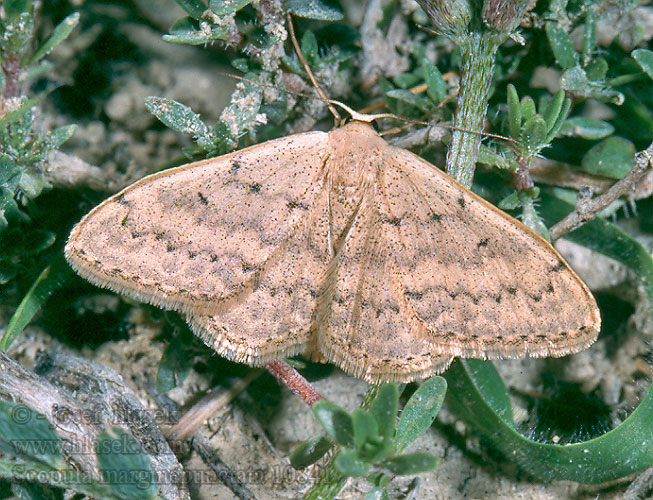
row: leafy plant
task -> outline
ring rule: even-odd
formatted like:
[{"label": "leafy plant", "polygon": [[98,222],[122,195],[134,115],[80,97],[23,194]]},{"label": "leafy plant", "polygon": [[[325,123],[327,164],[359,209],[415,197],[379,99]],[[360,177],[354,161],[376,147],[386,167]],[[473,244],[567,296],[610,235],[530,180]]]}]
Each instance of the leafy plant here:
[{"label": "leafy plant", "polygon": [[[436,376],[427,380],[415,391],[406,404],[396,425],[399,396],[398,384],[382,384],[366,408],[359,408],[350,414],[338,406],[326,400],[317,401],[312,408],[314,415],[326,432],[327,437],[311,438],[300,445],[291,455],[291,464],[297,468],[303,468],[319,460],[331,447],[332,443],[338,445],[331,463],[341,478],[354,477],[365,477],[373,485],[366,498],[388,498],[387,486],[394,475],[409,475],[422,473],[436,468],[440,461],[434,456],[424,452],[402,453],[405,448],[430,428],[439,411],[445,395],[447,385],[442,377]],[[322,488],[328,486],[318,482],[304,498],[323,498]]]},{"label": "leafy plant", "polygon": [[34,79],[50,70],[51,66],[43,62],[44,57],[68,37],[79,21],[79,13],[72,14],[57,25],[50,36],[38,46],[34,46],[37,21],[35,17],[33,1],[28,0],[7,0],[4,4],[0,27],[0,128],[0,286],[15,278],[24,260],[42,252],[53,244],[55,238],[52,232],[43,230],[26,233],[23,226],[31,221],[29,208],[33,200],[50,187],[43,170],[46,157],[50,151],[57,149],[75,133],[75,125],[62,126],[43,133],[36,112],[37,106],[44,97],[44,92],[29,99],[22,91],[25,78]]}]

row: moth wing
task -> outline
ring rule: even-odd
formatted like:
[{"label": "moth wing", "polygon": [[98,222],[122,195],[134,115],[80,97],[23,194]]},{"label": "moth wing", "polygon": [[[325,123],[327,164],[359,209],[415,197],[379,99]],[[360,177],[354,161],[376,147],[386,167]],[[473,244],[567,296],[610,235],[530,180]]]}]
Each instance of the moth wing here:
[{"label": "moth wing", "polygon": [[387,381],[410,381],[442,371],[451,363],[452,357],[448,355],[435,355],[431,353],[428,341],[420,332],[422,325],[415,321],[415,316],[401,289],[400,274],[384,239],[379,222],[379,214],[371,196],[363,204],[353,220],[349,233],[338,256],[334,262],[334,274],[331,281],[329,308],[324,310],[324,318],[318,318],[318,348],[327,360],[337,365],[345,371],[372,383]]},{"label": "moth wing", "polygon": [[97,285],[109,288],[138,300],[180,311],[218,310],[253,288],[265,265],[288,239],[292,238],[311,205],[323,189],[323,165],[327,152],[327,133],[310,132],[268,142],[213,159],[197,162],[148,176],[108,199],[88,214],[72,231],[65,249],[65,255],[72,267],[83,277]]},{"label": "moth wing", "polygon": [[266,266],[258,281],[250,292],[243,294],[227,309],[218,314],[198,311],[189,313],[187,319],[193,331],[220,355],[233,361],[259,365],[313,349],[310,343],[316,309],[327,268],[333,256],[330,250],[328,230],[329,224],[328,193],[325,189],[315,202],[306,218],[293,237],[286,240]]},{"label": "moth wing", "polygon": [[425,340],[431,345],[432,352],[466,357],[513,358],[531,356],[560,356],[582,350],[594,342],[600,326],[600,317],[596,303],[586,286],[548,243],[524,225],[502,212],[414,154],[400,148],[391,148],[392,153],[379,188],[379,207],[384,237],[402,280],[402,293],[412,308],[416,317],[425,327]]}]

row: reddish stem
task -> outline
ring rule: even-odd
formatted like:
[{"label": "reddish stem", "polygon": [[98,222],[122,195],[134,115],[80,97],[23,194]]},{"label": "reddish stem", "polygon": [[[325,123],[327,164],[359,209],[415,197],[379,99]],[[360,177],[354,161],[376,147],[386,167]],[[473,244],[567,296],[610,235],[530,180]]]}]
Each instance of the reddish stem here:
[{"label": "reddish stem", "polygon": [[312,385],[290,365],[284,361],[277,360],[267,363],[265,366],[267,370],[310,406],[320,399],[325,399],[320,394],[316,392]]},{"label": "reddish stem", "polygon": [[2,69],[5,74],[5,81],[4,98],[7,99],[19,96],[19,79],[21,70],[20,65],[20,58],[14,55],[10,55],[6,57]]}]

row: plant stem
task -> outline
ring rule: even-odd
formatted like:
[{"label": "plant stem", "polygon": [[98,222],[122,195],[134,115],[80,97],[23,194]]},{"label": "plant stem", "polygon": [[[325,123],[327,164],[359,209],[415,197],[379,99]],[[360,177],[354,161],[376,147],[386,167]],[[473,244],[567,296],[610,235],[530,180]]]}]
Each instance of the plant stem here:
[{"label": "plant stem", "polygon": [[451,141],[447,155],[446,172],[455,179],[467,187],[471,186],[481,139],[482,130],[487,108],[495,57],[498,46],[497,42],[494,38],[484,33],[469,33],[469,38],[460,45],[462,56],[461,77],[458,101]]},{"label": "plant stem", "polygon": [[323,398],[303,376],[287,363],[281,360],[266,363],[265,367],[268,371],[284,384],[294,393],[302,399],[308,406],[312,406],[315,402]]}]

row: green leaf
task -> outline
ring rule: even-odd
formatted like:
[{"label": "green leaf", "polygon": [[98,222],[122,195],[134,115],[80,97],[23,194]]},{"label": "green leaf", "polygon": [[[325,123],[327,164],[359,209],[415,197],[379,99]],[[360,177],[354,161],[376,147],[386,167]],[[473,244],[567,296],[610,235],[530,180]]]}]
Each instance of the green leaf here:
[{"label": "green leaf", "polygon": [[634,166],[635,147],[632,142],[620,137],[615,136],[611,136],[592,147],[584,156],[581,162],[581,168],[585,171],[592,174],[605,176],[615,179],[619,179],[626,175]]},{"label": "green leaf", "polygon": [[602,58],[596,58],[589,64],[584,68],[587,77],[589,81],[597,82],[601,82],[605,80],[607,74],[608,68],[608,64],[606,60]]},{"label": "green leaf", "polygon": [[356,408],[352,414],[353,429],[354,435],[354,442],[355,446],[359,451],[369,441],[375,438],[380,441],[378,425],[374,417],[364,409]]},{"label": "green leaf", "polygon": [[496,167],[504,170],[511,171],[516,171],[517,165],[514,159],[514,154],[511,153],[507,155],[504,153],[499,153],[490,147],[480,144],[479,153],[477,158],[477,162]]},{"label": "green leaf", "polygon": [[395,439],[395,447],[398,451],[402,450],[430,428],[438,413],[444,399],[447,388],[447,384],[445,379],[439,376],[434,376],[425,381],[413,394],[405,405],[400,418]]},{"label": "green leaf", "polygon": [[420,452],[407,454],[396,456],[384,461],[381,465],[394,474],[399,475],[410,475],[423,473],[435,469],[439,464],[439,459],[431,454]]},{"label": "green leaf", "polygon": [[191,17],[195,19],[200,19],[203,13],[207,10],[207,6],[205,2],[201,0],[176,0],[177,4]]},{"label": "green leaf", "polygon": [[288,10],[298,17],[324,21],[334,21],[341,20],[344,16],[343,12],[338,7],[329,4],[321,0],[285,0],[285,5]]},{"label": "green leaf", "polygon": [[149,500],[157,497],[157,477],[151,466],[151,460],[133,436],[125,431],[118,427],[113,427],[109,430],[101,432],[95,444],[98,466],[105,482],[109,484],[114,493],[118,498],[126,500]]},{"label": "green leaf", "polygon": [[318,57],[318,46],[317,39],[312,31],[307,31],[302,38],[301,45],[301,52],[309,62],[315,61]]},{"label": "green leaf", "polygon": [[145,105],[147,109],[163,123],[174,130],[190,135],[194,140],[203,139],[211,141],[209,129],[201,119],[199,115],[193,112],[189,107],[171,99],[160,97],[150,96],[145,98]]},{"label": "green leaf", "polygon": [[64,260],[63,255],[59,254],[53,261],[50,266],[46,267],[28,291],[13,315],[0,341],[0,350],[6,351],[16,338],[21,332],[50,296],[57,290],[63,286],[72,275],[72,271]]},{"label": "green leaf", "polygon": [[0,119],[0,128],[10,124],[22,119],[26,112],[27,112],[45,98],[46,94],[47,93],[43,92],[29,99],[23,99],[23,101],[18,108],[8,113]]},{"label": "green leaf", "polygon": [[70,125],[62,126],[55,129],[49,132],[46,136],[45,140],[47,144],[48,149],[52,150],[57,149],[64,143],[73,136],[77,129],[77,125],[73,124]]},{"label": "green leaf", "polygon": [[568,34],[558,27],[557,23],[547,21],[545,29],[552,51],[559,65],[564,69],[568,69],[574,67],[577,63],[577,55],[574,49],[573,43]]},{"label": "green leaf", "polygon": [[331,441],[330,441],[323,436],[316,436],[305,441],[298,446],[290,455],[290,464],[296,469],[301,469],[313,464],[325,455],[332,445]]},{"label": "green leaf", "polygon": [[209,7],[215,14],[219,16],[223,16],[234,13],[248,5],[253,1],[251,0],[209,0]]},{"label": "green leaf", "polygon": [[379,485],[381,486],[376,486],[369,490],[365,496],[363,500],[390,500],[388,494],[386,485]]},{"label": "green leaf", "polygon": [[163,353],[157,370],[156,385],[158,393],[164,393],[176,387],[183,382],[190,372],[191,368],[191,356],[189,352],[180,345],[179,336],[175,336]]},{"label": "green leaf", "polygon": [[215,40],[224,40],[229,34],[229,27],[220,25],[211,25],[209,30],[205,31],[201,29],[195,19],[189,17],[181,19],[174,23],[170,29],[170,34],[163,35],[164,40],[171,43],[195,45],[203,45]]},{"label": "green leaf", "polygon": [[346,446],[354,447],[354,434],[352,417],[345,410],[334,404],[325,400],[321,400],[312,405],[312,410],[317,420],[323,427],[330,438],[337,443]]},{"label": "green leaf", "polygon": [[[521,111],[521,123],[524,123],[531,118],[536,114],[536,108],[534,100],[530,96],[526,96],[521,99],[520,105]],[[521,132],[521,126],[520,129]]]},{"label": "green leaf", "polygon": [[397,385],[393,383],[387,383],[382,385],[370,407],[370,413],[374,418],[377,424],[378,432],[382,439],[392,439],[395,428],[395,424],[398,408],[399,393]]},{"label": "green leaf", "polygon": [[367,462],[360,458],[357,451],[352,449],[342,449],[334,459],[334,464],[337,470],[345,476],[354,477],[362,477],[366,475],[370,468],[370,463]]},{"label": "green leaf", "polygon": [[520,142],[529,149],[530,152],[535,151],[545,144],[546,144],[545,140],[547,135],[547,126],[545,120],[539,115],[534,115],[524,123],[520,138]]},{"label": "green leaf", "polygon": [[36,198],[45,188],[49,186],[47,181],[40,171],[25,168],[17,177],[16,185],[24,195],[31,199]]},{"label": "green leaf", "polygon": [[513,139],[518,139],[520,136],[522,120],[522,116],[521,107],[516,89],[511,83],[507,87],[508,120],[510,134]]},{"label": "green leaf", "polygon": [[55,432],[54,427],[44,415],[23,404],[19,404],[0,399],[0,449],[12,455],[31,461],[37,461],[55,468],[63,467],[62,448],[60,438]]},{"label": "green leaf", "polygon": [[77,11],[67,17],[56,26],[52,34],[27,61],[26,65],[32,65],[39,61],[53,50],[58,45],[67,38],[79,22],[80,15]]},{"label": "green leaf", "polygon": [[557,121],[562,110],[563,105],[565,98],[565,93],[561,90],[556,93],[545,108],[542,114],[547,126],[547,132],[551,130]]},{"label": "green leaf", "polygon": [[551,142],[557,135],[565,120],[568,114],[569,110],[571,106],[571,99],[565,98],[563,101],[562,106],[554,123],[549,130],[546,137],[544,142],[547,144]]},{"label": "green leaf", "polygon": [[591,140],[596,140],[604,138],[612,134],[615,129],[610,123],[597,119],[582,117],[573,117],[565,120],[560,131],[561,134],[567,136],[576,136]]},{"label": "green leaf", "polygon": [[646,49],[637,49],[631,52],[631,56],[639,65],[646,74],[653,80],[653,51]]},{"label": "green leaf", "polygon": [[439,104],[445,100],[447,96],[446,85],[439,70],[436,65],[432,64],[425,56],[422,60],[421,67],[427,87],[427,94],[435,104]]}]

